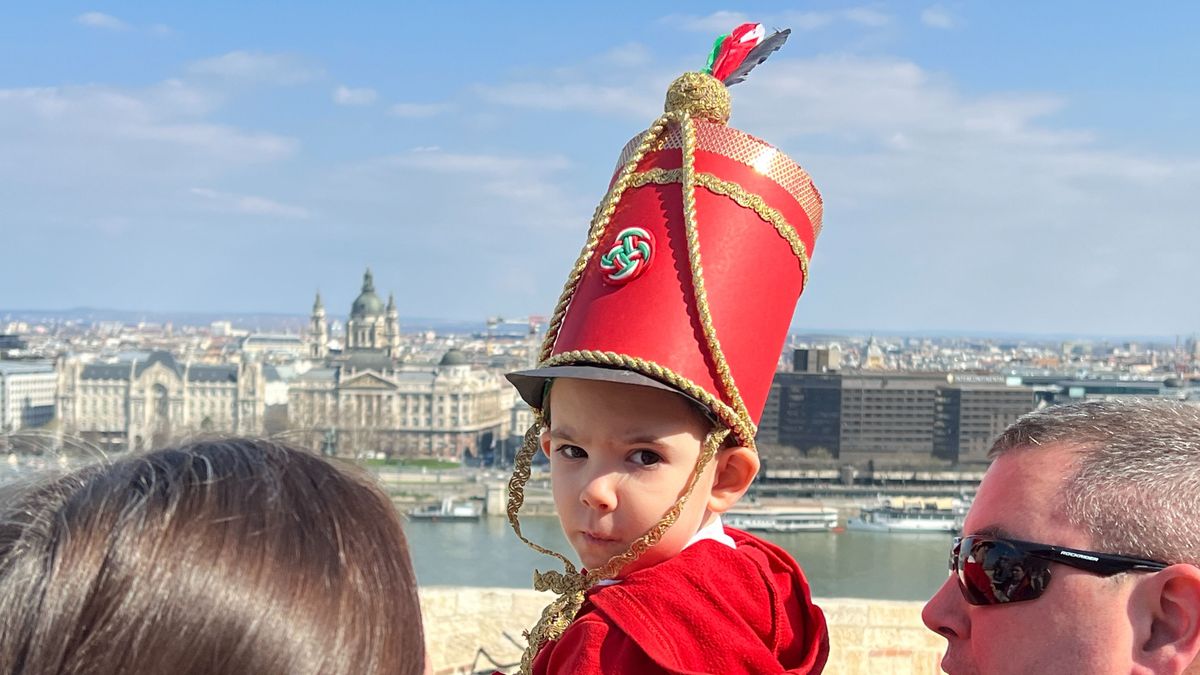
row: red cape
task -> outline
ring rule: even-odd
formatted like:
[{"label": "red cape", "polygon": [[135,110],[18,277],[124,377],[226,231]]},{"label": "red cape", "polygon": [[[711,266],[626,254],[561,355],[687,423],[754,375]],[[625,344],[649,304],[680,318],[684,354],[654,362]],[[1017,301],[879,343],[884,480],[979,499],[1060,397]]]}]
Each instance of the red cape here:
[{"label": "red cape", "polygon": [[821,673],[829,654],[828,632],[822,611],[812,603],[808,584],[796,561],[781,548],[739,530],[725,528],[737,545],[736,550],[714,540],[699,541],[668,561],[633,573],[620,583],[591,589],[577,618],[559,640],[547,643],[535,658],[534,675],[638,673],[719,673],[723,675],[787,673]]}]

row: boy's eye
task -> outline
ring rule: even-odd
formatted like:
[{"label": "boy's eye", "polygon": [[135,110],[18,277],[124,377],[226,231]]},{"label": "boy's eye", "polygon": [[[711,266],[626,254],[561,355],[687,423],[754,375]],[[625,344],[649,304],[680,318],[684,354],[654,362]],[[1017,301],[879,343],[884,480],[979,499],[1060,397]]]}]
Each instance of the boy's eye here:
[{"label": "boy's eye", "polygon": [[638,450],[630,455],[630,461],[644,466],[648,466],[656,464],[662,461],[662,457],[657,452],[650,450]]},{"label": "boy's eye", "polygon": [[583,449],[573,445],[562,445],[557,450],[564,458],[571,459],[582,459],[587,457],[587,453]]}]

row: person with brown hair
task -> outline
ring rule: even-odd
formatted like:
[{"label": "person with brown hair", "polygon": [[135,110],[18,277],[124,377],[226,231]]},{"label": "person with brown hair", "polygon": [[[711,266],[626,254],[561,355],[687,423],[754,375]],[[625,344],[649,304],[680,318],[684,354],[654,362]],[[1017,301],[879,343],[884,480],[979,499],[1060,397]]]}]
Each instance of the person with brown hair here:
[{"label": "person with brown hair", "polygon": [[99,675],[123,673],[300,675],[305,674],[415,674],[425,672],[423,636],[415,578],[398,514],[386,496],[367,481],[305,452],[269,440],[232,439],[200,442],[89,466],[50,480],[0,492],[0,672],[12,675]]}]

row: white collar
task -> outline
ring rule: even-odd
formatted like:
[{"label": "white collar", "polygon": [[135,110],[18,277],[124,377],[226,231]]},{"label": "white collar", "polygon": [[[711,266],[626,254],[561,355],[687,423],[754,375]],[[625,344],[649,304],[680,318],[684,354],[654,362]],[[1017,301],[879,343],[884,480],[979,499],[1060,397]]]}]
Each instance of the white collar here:
[{"label": "white collar", "polygon": [[[692,536],[682,549],[685,549],[701,541],[708,540],[713,540],[736,550],[736,544],[732,538],[725,532],[721,518],[718,513],[709,524],[703,527]],[[620,583],[621,579],[604,579],[596,583],[596,586],[601,587]]]},{"label": "white collar", "polygon": [[716,514],[711,522],[707,525],[703,527],[694,535],[689,540],[684,547],[685,549],[701,541],[708,539],[714,540],[736,550],[736,544],[732,538],[725,532],[720,515]]}]

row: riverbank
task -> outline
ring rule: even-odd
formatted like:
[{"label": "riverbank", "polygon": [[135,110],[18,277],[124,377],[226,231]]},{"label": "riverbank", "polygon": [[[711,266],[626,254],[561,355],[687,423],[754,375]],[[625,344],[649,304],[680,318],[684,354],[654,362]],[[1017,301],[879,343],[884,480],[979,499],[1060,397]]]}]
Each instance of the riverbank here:
[{"label": "riverbank", "polygon": [[[532,626],[551,597],[548,593],[505,588],[443,587],[423,587],[420,591],[428,651],[435,675],[457,675],[518,663],[525,642],[521,632]],[[825,613],[830,628],[831,656],[825,672],[834,675],[873,675],[881,672],[902,675],[933,675],[940,672],[939,664],[945,645],[944,640],[924,627],[920,620],[922,602],[825,598],[816,600]]]}]

